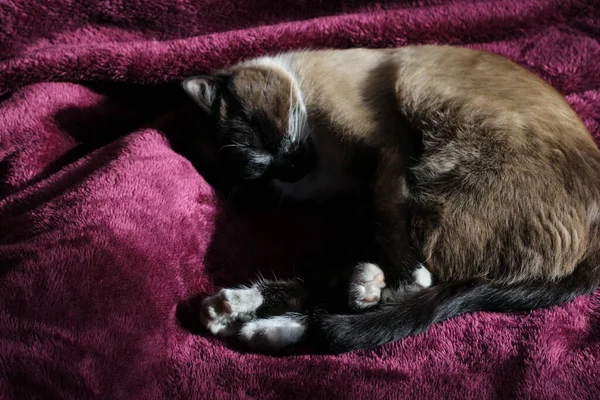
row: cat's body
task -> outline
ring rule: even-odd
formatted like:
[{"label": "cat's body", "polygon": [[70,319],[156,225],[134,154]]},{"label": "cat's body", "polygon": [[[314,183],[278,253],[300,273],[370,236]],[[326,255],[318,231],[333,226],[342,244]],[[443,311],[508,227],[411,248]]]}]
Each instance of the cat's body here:
[{"label": "cat's body", "polygon": [[[216,133],[199,141],[212,167],[229,185],[261,183],[292,199],[320,200],[341,192],[366,193],[368,218],[372,221],[372,251],[365,255],[369,264],[358,264],[350,284],[350,304],[357,308],[371,308],[364,313],[323,317],[311,322],[317,339],[330,351],[342,351],[376,345],[427,329],[431,323],[465,312],[481,310],[514,311],[555,304],[595,289],[600,278],[600,152],[582,122],[560,94],[542,80],[500,56],[453,47],[423,46],[383,50],[305,51],[247,61],[211,77],[193,78],[184,83],[187,92],[198,102],[215,125]],[[267,323],[259,333],[261,346],[269,347],[269,329],[282,333],[281,323]],[[304,327],[287,335],[296,341],[305,334],[305,318],[291,313],[289,319]],[[208,325],[217,314],[214,307],[204,315]],[[222,295],[212,302],[232,303]],[[383,296],[388,305],[373,305]],[[439,284],[431,286],[428,270]],[[381,294],[384,273],[387,290]]]}]

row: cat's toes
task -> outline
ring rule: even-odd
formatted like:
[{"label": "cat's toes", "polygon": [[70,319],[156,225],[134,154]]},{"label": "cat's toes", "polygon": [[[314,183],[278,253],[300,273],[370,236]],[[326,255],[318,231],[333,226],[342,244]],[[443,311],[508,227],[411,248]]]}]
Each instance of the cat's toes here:
[{"label": "cat's toes", "polygon": [[257,289],[253,288],[242,288],[238,289],[222,289],[216,295],[206,298],[202,303],[200,319],[202,324],[213,334],[219,336],[234,336],[238,331],[242,323],[248,321],[253,318],[256,310],[260,307],[263,302],[263,297]]},{"label": "cat's toes", "polygon": [[288,315],[281,315],[268,318],[254,320],[246,323],[242,327],[239,334],[239,339],[253,349],[263,351],[278,351],[301,341],[306,331],[306,326],[301,318]]},{"label": "cat's toes", "polygon": [[378,303],[381,296],[381,290],[386,286],[384,273],[377,265],[370,263],[365,263],[357,266],[351,279],[349,297],[350,306],[355,308],[362,309],[369,307]]}]

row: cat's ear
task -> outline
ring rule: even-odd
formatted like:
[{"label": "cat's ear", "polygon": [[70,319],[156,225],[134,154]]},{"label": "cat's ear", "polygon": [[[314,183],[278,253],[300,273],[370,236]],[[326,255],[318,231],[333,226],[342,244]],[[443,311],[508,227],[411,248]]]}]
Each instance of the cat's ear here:
[{"label": "cat's ear", "polygon": [[193,77],[187,79],[182,82],[182,86],[185,92],[207,113],[211,113],[219,91],[219,82],[218,78],[209,76],[199,76]]}]

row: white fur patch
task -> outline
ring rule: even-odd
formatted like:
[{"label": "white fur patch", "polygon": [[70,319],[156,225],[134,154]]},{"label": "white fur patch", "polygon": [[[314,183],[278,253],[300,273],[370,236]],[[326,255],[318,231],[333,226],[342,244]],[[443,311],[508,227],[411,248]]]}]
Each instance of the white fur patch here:
[{"label": "white fur patch", "polygon": [[302,93],[300,79],[295,72],[289,55],[285,54],[263,57],[248,61],[242,64],[248,66],[259,66],[274,69],[281,73],[289,78],[291,82],[290,93],[290,106],[288,122],[288,133],[291,143],[299,142],[305,138],[307,134],[307,112]]},{"label": "white fur patch", "polygon": [[290,106],[288,118],[288,133],[291,143],[297,143],[307,136],[308,118],[306,108],[300,94],[300,89],[296,89],[295,91],[297,94],[295,98],[293,94],[295,90],[291,88],[290,93]]},{"label": "white fur patch", "polygon": [[252,162],[256,163],[254,164],[259,164],[264,165],[269,164],[271,160],[271,157],[267,155],[255,154],[254,154],[250,157],[252,157]]},{"label": "white fur patch", "polygon": [[236,321],[246,321],[252,318],[253,314],[262,304],[264,300],[260,292],[254,288],[241,288],[239,289],[223,289],[213,296],[206,298],[202,303],[202,310],[200,318],[202,324],[213,334],[219,336],[232,336],[236,334]]},{"label": "white fur patch", "polygon": [[378,303],[380,299],[382,289],[386,286],[384,273],[377,265],[370,263],[356,265],[351,279],[349,295],[349,301],[350,305],[360,309],[370,307]]},{"label": "white fur patch", "polygon": [[600,221],[600,207],[599,207],[597,202],[593,202],[589,209],[588,214],[588,219],[589,223],[595,223],[599,221]]},{"label": "white fur patch", "polygon": [[413,276],[417,284],[424,288],[430,287],[432,284],[432,278],[431,274],[426,267],[421,264],[418,268],[414,271]]},{"label": "white fur patch", "polygon": [[279,350],[299,342],[306,331],[306,327],[299,321],[291,317],[284,315],[250,321],[243,325],[239,335],[240,339],[245,342],[252,348],[274,350]]}]

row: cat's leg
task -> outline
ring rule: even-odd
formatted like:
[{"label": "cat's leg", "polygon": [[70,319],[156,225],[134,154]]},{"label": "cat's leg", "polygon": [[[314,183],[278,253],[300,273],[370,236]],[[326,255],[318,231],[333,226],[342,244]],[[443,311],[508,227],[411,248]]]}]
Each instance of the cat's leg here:
[{"label": "cat's leg", "polygon": [[432,282],[432,276],[420,261],[417,250],[412,247],[409,234],[408,207],[409,190],[404,171],[402,155],[398,154],[396,149],[381,149],[379,164],[374,177],[373,194],[371,202],[372,236],[373,249],[370,256],[373,263],[363,263],[356,266],[350,282],[349,307],[360,310],[374,305],[381,301],[390,301],[406,292],[430,286]]},{"label": "cat's leg", "polygon": [[257,318],[268,317],[294,311],[300,311],[307,292],[299,281],[268,281],[264,280],[247,287],[242,287],[221,289],[218,293],[205,299],[202,303],[200,319],[202,324],[212,333],[217,336],[228,337],[237,335],[244,324]]}]

